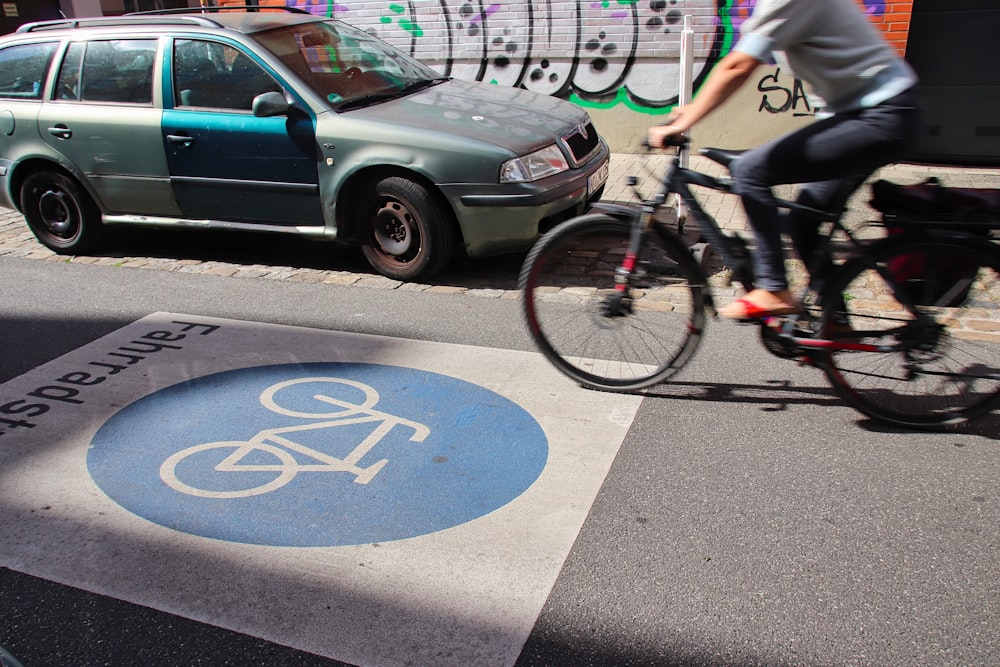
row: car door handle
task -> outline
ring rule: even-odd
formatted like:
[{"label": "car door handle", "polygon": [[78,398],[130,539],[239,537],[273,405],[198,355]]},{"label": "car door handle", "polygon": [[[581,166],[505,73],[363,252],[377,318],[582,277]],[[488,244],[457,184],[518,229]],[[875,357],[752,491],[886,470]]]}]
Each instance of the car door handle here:
[{"label": "car door handle", "polygon": [[52,135],[58,138],[63,139],[68,139],[72,137],[72,132],[66,125],[60,124],[56,125],[48,128],[48,132]]},{"label": "car door handle", "polygon": [[180,144],[185,146],[189,146],[193,143],[193,138],[188,135],[178,135],[168,134],[166,138],[167,138],[168,142],[175,144]]}]

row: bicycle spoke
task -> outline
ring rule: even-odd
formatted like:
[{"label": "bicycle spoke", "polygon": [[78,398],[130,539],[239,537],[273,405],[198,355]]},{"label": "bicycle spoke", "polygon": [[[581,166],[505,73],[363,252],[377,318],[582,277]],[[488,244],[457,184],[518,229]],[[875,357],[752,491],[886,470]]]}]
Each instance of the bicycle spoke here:
[{"label": "bicycle spoke", "polygon": [[[909,237],[886,241],[872,249],[870,257],[855,259],[841,270],[824,299],[823,330],[832,330],[834,323],[848,321],[854,332],[840,336],[840,340],[884,346],[880,351],[837,350],[829,355],[825,367],[833,386],[847,401],[872,418],[896,425],[910,427],[960,423],[993,409],[1000,401],[1000,332],[983,323],[1000,321],[1000,307],[994,300],[1000,286],[1000,262],[996,248],[985,242],[934,237]],[[919,257],[934,258],[920,265],[919,272],[906,267]],[[924,317],[916,319],[916,312],[903,303],[912,303]],[[846,313],[835,305],[846,301]]]}]

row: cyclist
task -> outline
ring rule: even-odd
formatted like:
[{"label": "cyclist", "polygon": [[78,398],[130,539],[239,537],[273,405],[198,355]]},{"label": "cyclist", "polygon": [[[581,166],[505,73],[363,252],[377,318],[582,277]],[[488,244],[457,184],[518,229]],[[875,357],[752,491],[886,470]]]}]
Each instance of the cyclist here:
[{"label": "cyclist", "polygon": [[[805,183],[798,196],[799,202],[824,210],[834,210],[845,178],[856,178],[856,185],[880,166],[900,160],[918,133],[920,105],[915,72],[885,41],[854,0],[757,0],[751,16],[743,24],[737,45],[717,64],[692,102],[676,110],[665,125],[648,128],[649,145],[660,148],[665,137],[683,133],[724,102],[749,79],[758,66],[774,58],[785,63],[819,98],[822,118],[804,128],[745,152],[730,165],[735,191],[740,197],[755,234],[756,248],[752,259],[756,288],[718,312],[726,318],[749,319],[797,313],[803,309],[788,290],[781,239],[783,223],[770,188],[778,184]],[[808,262],[815,242],[818,222],[801,215],[788,215],[787,226],[799,255]],[[812,288],[817,289],[825,271],[813,271]]]}]

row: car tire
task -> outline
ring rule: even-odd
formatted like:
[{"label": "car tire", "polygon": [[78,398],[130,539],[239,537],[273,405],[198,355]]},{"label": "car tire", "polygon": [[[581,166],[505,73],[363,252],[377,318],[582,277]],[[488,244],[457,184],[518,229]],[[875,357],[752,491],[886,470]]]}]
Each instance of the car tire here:
[{"label": "car tire", "polygon": [[372,190],[371,205],[366,207],[363,221],[362,248],[366,259],[378,273],[397,280],[410,281],[428,278],[443,269],[451,259],[455,244],[455,230],[452,215],[438,199],[422,185],[401,177],[390,177],[379,181]]},{"label": "car tire", "polygon": [[40,242],[58,254],[83,254],[96,247],[103,231],[100,212],[92,199],[72,177],[57,171],[43,170],[29,175],[22,185],[20,197],[21,209],[28,226]]}]

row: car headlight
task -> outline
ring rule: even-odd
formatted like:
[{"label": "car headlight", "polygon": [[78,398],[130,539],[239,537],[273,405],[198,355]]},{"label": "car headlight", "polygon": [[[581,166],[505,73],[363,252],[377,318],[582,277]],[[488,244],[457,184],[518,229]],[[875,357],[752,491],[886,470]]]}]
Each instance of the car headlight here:
[{"label": "car headlight", "polygon": [[500,183],[517,183],[534,181],[567,170],[569,166],[564,156],[557,146],[554,144],[525,156],[509,160],[503,164],[500,173]]}]

